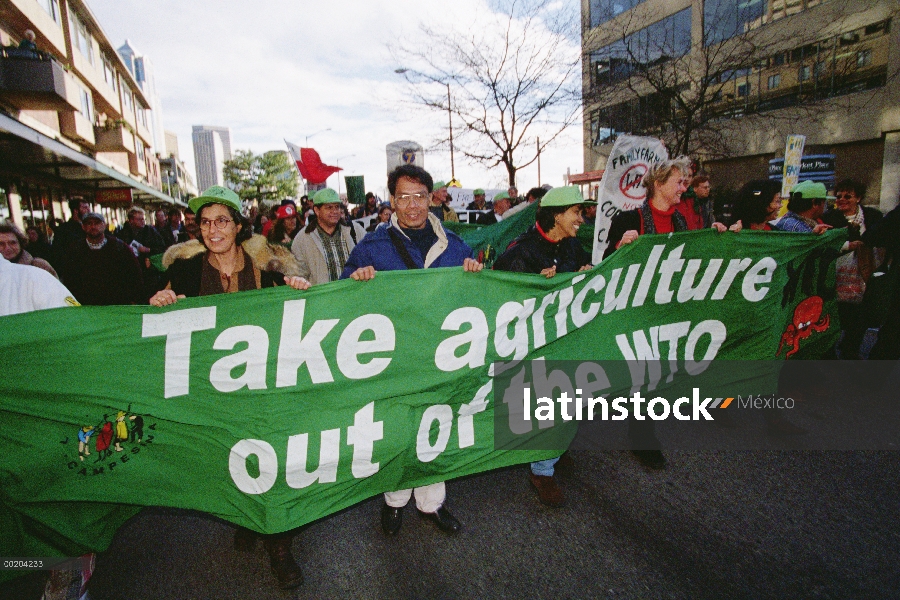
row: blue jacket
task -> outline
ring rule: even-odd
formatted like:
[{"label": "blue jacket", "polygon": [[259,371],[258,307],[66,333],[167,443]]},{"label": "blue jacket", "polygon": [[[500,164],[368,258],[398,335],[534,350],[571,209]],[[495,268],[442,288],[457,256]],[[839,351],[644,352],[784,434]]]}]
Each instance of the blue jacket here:
[{"label": "blue jacket", "polygon": [[346,279],[355,271],[361,267],[372,266],[377,271],[406,270],[407,266],[395,247],[389,232],[392,229],[400,233],[403,243],[414,263],[421,268],[429,268],[462,266],[464,259],[472,257],[472,250],[458,235],[445,229],[437,218],[429,213],[427,226],[432,227],[438,237],[438,241],[430,249],[427,256],[423,257],[417,246],[399,229],[395,214],[391,219],[390,226],[382,226],[365,236],[352,251],[342,272],[341,279]]},{"label": "blue jacket", "polygon": [[805,219],[796,213],[789,210],[783,216],[775,225],[775,229],[782,231],[804,233],[812,233],[813,229]]}]

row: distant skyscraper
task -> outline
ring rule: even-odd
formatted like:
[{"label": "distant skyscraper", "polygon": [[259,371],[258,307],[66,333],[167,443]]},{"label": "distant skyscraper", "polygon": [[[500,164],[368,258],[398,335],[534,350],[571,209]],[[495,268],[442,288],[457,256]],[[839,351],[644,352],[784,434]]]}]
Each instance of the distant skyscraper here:
[{"label": "distant skyscraper", "polygon": [[166,145],[162,120],[161,102],[156,89],[154,71],[150,59],[140,53],[130,45],[130,42],[126,39],[124,45],[119,48],[118,52],[128,69],[134,77],[150,104],[151,116],[150,128],[153,136],[153,144],[155,152],[166,157]]},{"label": "distant skyscraper", "polygon": [[213,185],[223,185],[223,163],[232,158],[231,151],[230,129],[226,127],[195,125],[192,129],[192,136],[198,187],[201,191]]}]

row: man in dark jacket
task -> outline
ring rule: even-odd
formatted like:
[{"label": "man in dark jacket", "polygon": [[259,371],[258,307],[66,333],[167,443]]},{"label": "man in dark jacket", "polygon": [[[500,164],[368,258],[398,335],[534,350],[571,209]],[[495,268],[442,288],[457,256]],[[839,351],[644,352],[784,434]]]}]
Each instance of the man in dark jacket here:
[{"label": "man in dark jacket", "polygon": [[[479,272],[484,266],[472,258],[472,249],[455,234],[445,229],[439,220],[429,212],[433,182],[432,177],[424,169],[410,165],[403,165],[390,172],[388,179],[388,186],[394,211],[389,224],[378,228],[360,241],[350,254],[341,278],[351,278],[357,281],[367,281],[375,277],[377,271],[460,266],[467,272]],[[446,533],[455,533],[461,529],[461,523],[445,508],[445,482],[440,482],[412,489],[400,490],[386,493],[381,515],[382,528],[386,535],[396,535],[402,524],[402,510],[415,492],[417,509]]]},{"label": "man in dark jacket", "polygon": [[145,211],[138,207],[134,207],[128,211],[128,218],[125,224],[116,232],[116,236],[123,242],[133,248],[141,268],[145,289],[145,300],[154,294],[161,286],[161,278],[158,271],[151,264],[150,257],[164,252],[166,248],[165,243],[161,236],[155,228],[145,223]]},{"label": "man in dark jacket", "polygon": [[476,223],[480,225],[491,225],[500,222],[511,206],[511,200],[507,192],[499,192],[493,199],[493,211],[483,214],[477,219]]},{"label": "man in dark jacket", "polygon": [[116,305],[139,304],[146,302],[143,289],[141,271],[133,252],[118,239],[106,234],[106,225],[104,217],[98,213],[89,213],[83,216],[83,226],[86,238],[72,243],[65,255],[65,259],[60,265],[60,273],[63,281],[81,305]]},{"label": "man in dark jacket", "polygon": [[72,215],[69,220],[56,228],[54,232],[52,248],[52,264],[59,264],[60,260],[64,258],[65,252],[72,243],[79,240],[83,240],[85,236],[82,226],[82,216],[91,212],[91,205],[87,202],[80,198],[68,200],[68,205]]}]

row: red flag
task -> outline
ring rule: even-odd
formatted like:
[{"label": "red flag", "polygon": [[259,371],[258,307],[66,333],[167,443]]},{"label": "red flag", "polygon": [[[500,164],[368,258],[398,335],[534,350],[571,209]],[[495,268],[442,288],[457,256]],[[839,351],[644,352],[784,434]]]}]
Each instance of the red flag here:
[{"label": "red flag", "polygon": [[330,175],[343,169],[339,167],[330,166],[323,163],[318,153],[313,148],[301,148],[285,140],[285,142],[292,156],[296,163],[301,176],[310,184],[318,185],[324,183]]},{"label": "red flag", "polygon": [[301,151],[300,147],[285,140],[285,142],[293,159],[295,162],[302,177],[308,180],[308,172],[303,163],[301,157]]},{"label": "red flag", "polygon": [[[322,162],[318,153],[313,148],[300,148],[302,165],[301,173],[308,183],[316,185],[325,183],[328,177],[332,174],[342,170],[340,167],[331,166],[327,165]],[[307,173],[304,175],[304,169]]]}]

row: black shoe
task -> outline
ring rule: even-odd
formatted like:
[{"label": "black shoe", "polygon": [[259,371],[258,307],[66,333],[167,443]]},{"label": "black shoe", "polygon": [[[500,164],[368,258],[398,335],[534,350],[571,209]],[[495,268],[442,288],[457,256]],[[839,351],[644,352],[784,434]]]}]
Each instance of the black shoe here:
[{"label": "black shoe", "polygon": [[661,470],[665,468],[668,463],[660,450],[631,450],[632,453],[640,463],[643,466],[651,470]]},{"label": "black shoe", "polygon": [[435,523],[441,531],[450,534],[454,534],[460,531],[462,527],[460,522],[452,515],[446,507],[441,506],[435,513],[426,513],[419,511],[421,516]]},{"label": "black shoe", "polygon": [[301,569],[292,556],[291,547],[292,538],[288,537],[281,537],[283,538],[266,539],[264,545],[270,558],[270,565],[282,589],[288,590],[298,587],[303,583],[303,577]]},{"label": "black shoe", "polygon": [[402,515],[403,507],[395,508],[388,505],[384,504],[381,511],[381,524],[384,533],[389,536],[393,536],[398,533],[402,525]]}]

